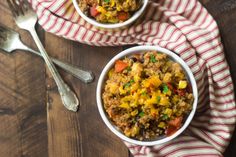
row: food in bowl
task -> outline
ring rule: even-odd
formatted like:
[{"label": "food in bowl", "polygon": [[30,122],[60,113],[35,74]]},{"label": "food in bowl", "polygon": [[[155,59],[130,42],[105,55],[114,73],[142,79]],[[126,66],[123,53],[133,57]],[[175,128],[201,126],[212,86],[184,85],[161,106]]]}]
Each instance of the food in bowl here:
[{"label": "food in bowl", "polygon": [[86,15],[94,19],[98,22],[103,23],[110,23],[112,24],[117,23],[121,23],[127,20],[138,10],[139,10],[142,4],[142,1],[140,0],[78,0],[80,10]]},{"label": "food in bowl", "polygon": [[190,82],[185,72],[180,64],[169,58],[167,54],[156,52],[158,51],[146,51],[121,59],[116,60],[115,65],[109,70],[102,95],[103,106],[109,118],[120,131],[125,135],[130,138],[142,141],[148,141],[160,137],[173,135],[183,124],[186,118],[192,110],[193,106],[194,98]]}]

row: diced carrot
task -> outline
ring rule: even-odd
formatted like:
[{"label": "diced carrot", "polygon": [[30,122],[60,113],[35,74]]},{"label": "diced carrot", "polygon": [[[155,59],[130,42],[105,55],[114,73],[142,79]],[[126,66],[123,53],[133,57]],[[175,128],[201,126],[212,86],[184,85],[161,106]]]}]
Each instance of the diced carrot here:
[{"label": "diced carrot", "polygon": [[99,13],[97,9],[96,10],[96,6],[92,6],[91,8],[90,6],[90,14],[92,17],[96,17]]},{"label": "diced carrot", "polygon": [[119,12],[117,16],[119,20],[124,21],[128,19],[128,13],[126,12]]},{"label": "diced carrot", "polygon": [[115,72],[121,72],[126,68],[128,67],[128,64],[120,60],[117,60],[115,64]]},{"label": "diced carrot", "polygon": [[173,126],[177,128],[178,129],[181,125],[183,118],[184,117],[176,117],[176,118],[168,122],[169,126]]}]

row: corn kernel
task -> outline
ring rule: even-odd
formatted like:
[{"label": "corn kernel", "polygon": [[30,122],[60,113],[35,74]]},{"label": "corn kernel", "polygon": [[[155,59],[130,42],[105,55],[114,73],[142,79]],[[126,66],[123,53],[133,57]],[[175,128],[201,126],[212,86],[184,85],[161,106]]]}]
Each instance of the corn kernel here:
[{"label": "corn kernel", "polygon": [[159,128],[165,128],[166,124],[164,122],[160,122],[158,125]]},{"label": "corn kernel", "polygon": [[169,101],[168,97],[164,96],[161,96],[161,98],[159,104],[162,105],[169,105]]},{"label": "corn kernel", "polygon": [[163,82],[167,83],[171,81],[171,76],[173,76],[169,73],[167,73],[164,75]]},{"label": "corn kernel", "polygon": [[98,12],[100,12],[104,14],[106,13],[106,11],[103,7],[99,6],[96,7],[96,8]]},{"label": "corn kernel", "polygon": [[187,81],[179,81],[179,83],[178,88],[181,89],[185,89],[187,86]]},{"label": "corn kernel", "polygon": [[165,109],[164,113],[168,115],[168,117],[171,117],[172,113],[172,109],[166,108],[168,109]]},{"label": "corn kernel", "polygon": [[114,71],[114,69],[113,69],[108,72],[108,76],[109,78],[113,75]]},{"label": "corn kernel", "polygon": [[127,109],[131,108],[130,107],[128,103],[122,103],[122,105],[121,103],[119,107]]},{"label": "corn kernel", "polygon": [[138,114],[138,110],[137,109],[131,112],[131,116],[136,116]]},{"label": "corn kernel", "polygon": [[140,130],[138,126],[135,126],[132,128],[131,135],[133,137],[138,134]]},{"label": "corn kernel", "polygon": [[124,89],[122,88],[124,87],[120,86],[119,89],[120,94],[123,95],[121,94],[126,94],[128,92]]}]

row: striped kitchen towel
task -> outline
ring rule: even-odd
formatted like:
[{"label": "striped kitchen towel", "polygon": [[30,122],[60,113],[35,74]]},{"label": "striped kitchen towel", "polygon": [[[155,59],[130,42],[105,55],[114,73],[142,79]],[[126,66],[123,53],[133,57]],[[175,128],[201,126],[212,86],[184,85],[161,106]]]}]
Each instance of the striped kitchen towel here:
[{"label": "striped kitchen towel", "polygon": [[221,156],[229,142],[234,129],[236,117],[236,112],[233,86],[229,68],[226,62],[218,28],[216,23],[212,17],[202,5],[196,0],[161,0],[149,1],[148,8],[139,23],[121,31],[111,31],[99,30],[86,22],[78,15],[71,1],[67,0],[30,0],[39,18],[39,24],[47,31],[60,36],[87,44],[101,46],[111,46],[133,44],[140,44],[157,45],[171,50],[178,54],[190,67],[194,75],[197,82],[199,94],[199,100],[197,112],[191,124],[183,134],[170,142],[152,147],[138,146],[127,143],[126,144],[134,156],[167,156],[171,157],[184,156]]}]

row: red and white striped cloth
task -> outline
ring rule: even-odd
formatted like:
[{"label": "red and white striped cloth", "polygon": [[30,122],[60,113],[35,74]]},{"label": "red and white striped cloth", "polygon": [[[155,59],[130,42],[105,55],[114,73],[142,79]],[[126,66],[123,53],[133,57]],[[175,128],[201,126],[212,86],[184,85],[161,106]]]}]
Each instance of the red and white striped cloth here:
[{"label": "red and white striped cloth", "polygon": [[138,24],[121,31],[110,31],[98,30],[91,25],[85,22],[77,13],[70,0],[30,0],[39,17],[39,24],[47,31],[60,36],[87,44],[101,46],[109,46],[133,44],[137,44],[141,45],[146,44],[158,45],[176,52],[190,67],[196,79],[199,92],[199,100],[197,112],[192,122],[185,132],[174,140],[165,144],[151,147],[133,145],[125,143],[129,148],[131,152],[134,156],[167,156],[171,157],[188,156],[222,156],[222,154],[229,143],[235,125],[236,115],[236,111],[233,86],[228,66],[226,62],[218,28],[216,22],[202,5],[196,0],[160,0],[150,1],[143,17]]}]

